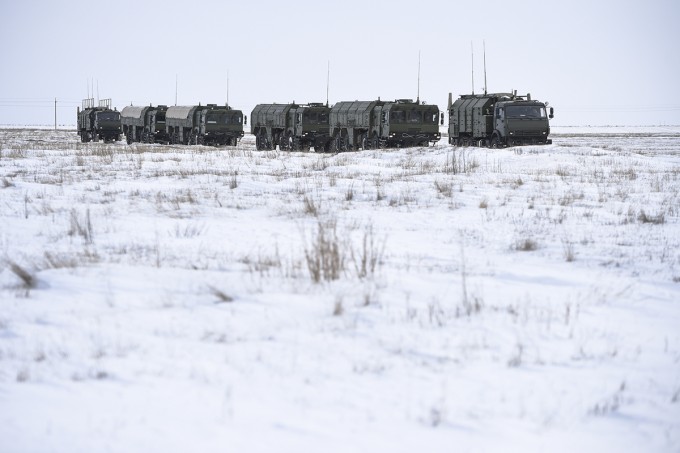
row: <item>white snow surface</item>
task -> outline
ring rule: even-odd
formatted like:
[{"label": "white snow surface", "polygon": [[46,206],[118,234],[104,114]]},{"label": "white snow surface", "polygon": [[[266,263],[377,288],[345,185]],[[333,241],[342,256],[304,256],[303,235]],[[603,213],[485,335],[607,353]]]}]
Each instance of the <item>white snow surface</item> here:
[{"label": "white snow surface", "polygon": [[[451,147],[444,140],[434,147],[323,154],[255,150],[250,134],[235,148],[80,143],[74,131],[0,129],[0,452],[384,452],[519,451],[678,452],[680,443],[680,128],[653,128],[553,128],[553,145],[495,150]],[[327,271],[314,280],[315,262]]]}]

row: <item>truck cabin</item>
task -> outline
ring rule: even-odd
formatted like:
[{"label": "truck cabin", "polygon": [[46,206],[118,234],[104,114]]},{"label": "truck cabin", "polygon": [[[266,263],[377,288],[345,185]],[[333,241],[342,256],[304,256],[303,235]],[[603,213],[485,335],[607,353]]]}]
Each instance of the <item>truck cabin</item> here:
[{"label": "truck cabin", "polygon": [[160,107],[154,110],[153,109],[153,114],[155,121],[156,125],[164,127],[164,126],[166,122],[166,118],[167,108],[164,108]]}]

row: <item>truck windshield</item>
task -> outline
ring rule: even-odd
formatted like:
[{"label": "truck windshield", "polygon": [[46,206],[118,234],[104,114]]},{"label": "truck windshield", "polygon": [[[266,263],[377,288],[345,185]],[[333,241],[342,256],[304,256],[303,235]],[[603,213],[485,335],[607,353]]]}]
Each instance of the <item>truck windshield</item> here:
[{"label": "truck windshield", "polygon": [[207,124],[241,124],[241,117],[239,114],[229,113],[208,113],[206,117]]},{"label": "truck windshield", "polygon": [[406,112],[404,111],[394,110],[390,112],[390,122],[394,124],[403,123],[407,122],[406,121]]},{"label": "truck windshield", "polygon": [[507,117],[514,118],[546,118],[546,112],[544,106],[534,105],[525,106],[521,105],[510,105],[506,107],[506,113]]},{"label": "truck windshield", "polygon": [[409,112],[408,118],[408,122],[411,123],[422,123],[422,111],[416,110],[414,109]]},{"label": "truck windshield", "polygon": [[328,114],[325,112],[309,111],[305,111],[303,115],[303,122],[310,124],[328,124]]},{"label": "truck windshield", "polygon": [[117,112],[100,112],[97,116],[98,120],[101,121],[119,121],[120,119],[120,114]]},{"label": "truck windshield", "polygon": [[433,111],[428,111],[424,112],[424,117],[425,121],[424,122],[428,124],[436,124],[438,120],[438,111],[432,110]]}]

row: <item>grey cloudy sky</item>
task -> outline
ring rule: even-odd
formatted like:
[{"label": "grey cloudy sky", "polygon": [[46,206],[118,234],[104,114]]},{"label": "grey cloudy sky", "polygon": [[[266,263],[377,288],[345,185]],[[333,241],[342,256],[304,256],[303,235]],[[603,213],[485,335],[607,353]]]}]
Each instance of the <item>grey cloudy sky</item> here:
[{"label": "grey cloudy sky", "polygon": [[680,79],[680,2],[673,0],[618,1],[574,0],[487,0],[475,2],[416,0],[366,0],[320,1],[298,0],[188,1],[98,0],[78,1],[0,0],[0,124],[53,124],[56,96],[59,124],[74,124],[76,107],[87,94],[89,81],[94,80],[94,97],[110,98],[119,110],[130,104],[175,104],[175,77],[178,81],[178,104],[224,103],[229,73],[229,103],[248,114],[258,102],[325,102],[327,65],[330,60],[330,100],[416,98],[419,50],[421,54],[420,99],[445,109],[449,91],[455,95],[471,92],[471,41],[475,50],[475,92],[484,90],[482,45],[486,42],[487,81],[489,92],[515,90],[549,102],[556,109],[555,125],[680,125],[680,91],[675,87]]}]

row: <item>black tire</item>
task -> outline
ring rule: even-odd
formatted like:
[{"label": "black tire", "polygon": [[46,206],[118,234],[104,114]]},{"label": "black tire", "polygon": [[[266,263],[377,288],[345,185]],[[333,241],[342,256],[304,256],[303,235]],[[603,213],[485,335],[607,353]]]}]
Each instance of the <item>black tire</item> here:
[{"label": "black tire", "polygon": [[498,149],[500,147],[500,143],[499,139],[497,135],[494,135],[491,140],[490,144],[490,148],[494,149]]}]

